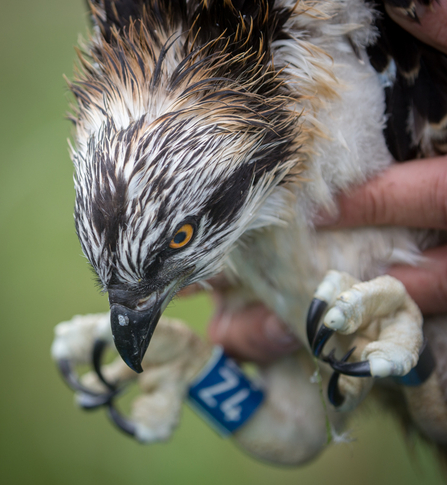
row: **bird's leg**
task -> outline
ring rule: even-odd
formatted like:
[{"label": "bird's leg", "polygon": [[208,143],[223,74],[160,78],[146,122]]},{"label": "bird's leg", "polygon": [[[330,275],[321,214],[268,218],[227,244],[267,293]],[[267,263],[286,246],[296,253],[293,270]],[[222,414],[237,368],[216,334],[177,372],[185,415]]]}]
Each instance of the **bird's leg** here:
[{"label": "bird's leg", "polygon": [[[423,342],[422,327],[422,316],[418,308],[399,281],[389,276],[382,276],[367,282],[359,282],[347,274],[330,271],[316,291],[314,301],[309,313],[308,324],[308,338],[314,355],[329,363],[336,372],[329,383],[329,398],[334,405],[349,409],[355,406],[373,384],[367,378],[359,385],[352,377],[372,377],[405,376],[416,366]],[[322,350],[329,339],[335,333],[353,337],[351,343],[354,347],[341,361],[335,358],[334,352],[324,355]],[[318,329],[318,320],[327,308],[323,321],[323,325]],[[354,362],[347,361],[352,353]]]}]

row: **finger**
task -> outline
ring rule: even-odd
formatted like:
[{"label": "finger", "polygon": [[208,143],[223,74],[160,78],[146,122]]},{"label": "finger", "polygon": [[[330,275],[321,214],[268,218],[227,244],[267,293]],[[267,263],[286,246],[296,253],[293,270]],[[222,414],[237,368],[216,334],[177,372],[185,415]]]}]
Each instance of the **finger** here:
[{"label": "finger", "polygon": [[260,304],[255,304],[234,312],[223,310],[219,311],[213,318],[208,330],[209,337],[212,342],[223,346],[228,354],[241,360],[257,362],[263,364],[271,362],[300,348],[301,344],[287,329],[274,314]]},{"label": "finger", "polygon": [[403,9],[386,5],[387,12],[391,18],[403,28],[420,40],[447,54],[447,29],[445,28],[447,24],[447,2],[443,1],[433,1],[429,6],[425,6],[419,2],[415,2],[416,13],[419,21],[416,22],[406,15]]},{"label": "finger", "polygon": [[424,314],[434,314],[447,312],[447,246],[443,246],[426,251],[422,254],[429,260],[421,267],[413,267],[401,265],[392,266],[388,273],[401,281],[405,286],[408,292]]},{"label": "finger", "polygon": [[339,213],[334,217],[319,213],[315,222],[317,226],[329,226],[340,227],[374,225],[393,225],[424,228],[447,229],[447,156],[429,159],[419,160],[391,166],[387,171],[358,188],[348,195],[341,195],[338,201]]}]

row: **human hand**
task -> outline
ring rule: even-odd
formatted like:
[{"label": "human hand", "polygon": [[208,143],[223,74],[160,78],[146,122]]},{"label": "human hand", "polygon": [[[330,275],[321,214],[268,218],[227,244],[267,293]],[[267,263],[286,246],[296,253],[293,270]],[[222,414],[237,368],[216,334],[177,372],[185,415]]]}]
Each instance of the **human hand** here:
[{"label": "human hand", "polygon": [[218,291],[213,295],[216,303],[216,312],[211,321],[208,328],[208,336],[212,342],[223,346],[228,354],[238,359],[256,362],[260,364],[265,364],[275,361],[280,357],[298,350],[302,345],[273,312],[260,303],[255,303],[238,310],[231,310],[225,307],[222,296]]},{"label": "human hand", "polygon": [[[217,345],[222,345],[228,355],[240,360],[256,362],[261,365],[270,363],[282,356],[298,350],[302,345],[273,312],[260,303],[255,303],[242,307],[229,306],[226,294],[229,289],[228,283],[222,275],[217,275],[207,282],[212,291],[212,295],[216,310],[208,326],[208,337],[211,342]],[[205,289],[199,284],[193,284],[181,290],[179,297],[187,297]]]},{"label": "human hand", "polygon": [[[414,161],[392,166],[384,173],[362,186],[357,188],[348,196],[341,196],[338,200],[338,213],[335,217],[321,214],[318,220],[319,227],[346,227],[380,225],[388,225],[447,230],[447,156]],[[447,312],[447,246],[442,246],[423,252],[427,262],[420,267],[397,265],[390,268],[388,273],[403,282],[411,296],[425,314]]]}]

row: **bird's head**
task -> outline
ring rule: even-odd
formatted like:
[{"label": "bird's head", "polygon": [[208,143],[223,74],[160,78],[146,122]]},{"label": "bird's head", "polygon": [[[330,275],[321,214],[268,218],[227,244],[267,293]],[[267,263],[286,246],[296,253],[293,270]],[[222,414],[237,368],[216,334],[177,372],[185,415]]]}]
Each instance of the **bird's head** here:
[{"label": "bird's head", "polygon": [[[116,34],[116,46],[102,45],[93,50],[95,65],[87,64],[83,78],[71,87],[78,100],[77,125],[77,145],[73,152],[76,194],[75,218],[77,232],[84,252],[97,275],[102,288],[109,293],[112,331],[117,349],[126,363],[137,372],[141,371],[141,362],[161,313],[172,298],[181,288],[212,276],[221,270],[232,248],[254,220],[264,200],[285,178],[292,167],[297,170],[297,114],[289,110],[290,101],[282,79],[266,55],[251,49],[239,56],[225,51],[228,42],[212,54],[213,44],[186,54],[181,40],[167,40],[150,62],[149,48],[141,44],[141,34],[130,48]],[[147,58],[145,65],[141,60],[144,54]],[[177,68],[170,66],[176,58]]]}]

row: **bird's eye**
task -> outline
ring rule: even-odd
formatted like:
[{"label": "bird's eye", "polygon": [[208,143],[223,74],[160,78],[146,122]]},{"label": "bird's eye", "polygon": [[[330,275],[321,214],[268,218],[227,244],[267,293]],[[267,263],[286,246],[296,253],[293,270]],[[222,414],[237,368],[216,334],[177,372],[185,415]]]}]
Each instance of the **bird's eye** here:
[{"label": "bird's eye", "polygon": [[194,231],[192,224],[184,224],[176,233],[171,241],[169,245],[170,248],[177,249],[181,248],[188,244],[192,238]]}]

